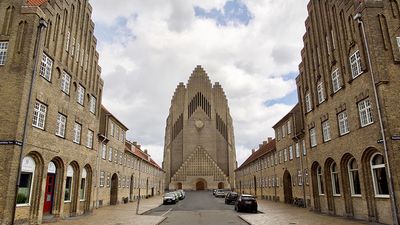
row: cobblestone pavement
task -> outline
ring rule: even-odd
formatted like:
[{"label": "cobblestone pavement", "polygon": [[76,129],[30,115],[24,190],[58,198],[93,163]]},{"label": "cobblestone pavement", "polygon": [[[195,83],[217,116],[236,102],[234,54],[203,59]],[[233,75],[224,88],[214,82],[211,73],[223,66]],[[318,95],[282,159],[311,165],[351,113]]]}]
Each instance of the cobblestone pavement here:
[{"label": "cobblestone pavement", "polygon": [[[93,214],[81,216],[68,218],[64,220],[61,220],[55,223],[51,223],[51,225],[154,225],[158,224],[164,220],[165,218],[161,216],[136,215],[136,208],[137,202],[132,202],[134,203],[122,204],[114,206],[107,206],[97,209],[93,210]],[[142,199],[140,202],[139,213],[141,214],[151,209],[158,207],[162,202],[162,196],[156,196],[148,199]]]},{"label": "cobblestone pavement", "polygon": [[355,220],[321,214],[313,212],[308,209],[300,208],[285,204],[281,203],[276,203],[271,201],[263,200],[258,200],[258,210],[263,213],[253,214],[242,214],[238,215],[243,219],[252,225],[290,225],[294,224],[301,225],[378,225],[375,223],[370,223],[362,221]]}]

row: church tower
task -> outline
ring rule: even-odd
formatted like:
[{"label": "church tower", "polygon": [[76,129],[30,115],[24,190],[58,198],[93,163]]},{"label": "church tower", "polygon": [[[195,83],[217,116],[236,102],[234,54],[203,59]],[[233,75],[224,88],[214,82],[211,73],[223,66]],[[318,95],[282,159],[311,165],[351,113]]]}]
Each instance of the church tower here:
[{"label": "church tower", "polygon": [[166,185],[171,189],[204,190],[209,189],[220,188],[229,189],[234,187],[234,171],[236,168],[236,155],[232,119],[230,115],[227,98],[220,84],[218,83],[212,84],[207,74],[201,66],[197,66],[191,75],[186,86],[182,83],[178,85],[172,98],[168,117],[166,123],[164,153],[163,168],[166,172]]}]

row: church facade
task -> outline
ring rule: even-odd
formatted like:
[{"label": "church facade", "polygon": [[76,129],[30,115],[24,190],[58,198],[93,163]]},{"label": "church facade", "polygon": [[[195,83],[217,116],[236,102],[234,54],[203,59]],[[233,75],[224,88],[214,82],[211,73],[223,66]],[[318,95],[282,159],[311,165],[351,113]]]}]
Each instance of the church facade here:
[{"label": "church facade", "polygon": [[169,114],[166,123],[163,168],[166,172],[166,185],[169,189],[204,190],[218,188],[230,189],[234,187],[235,178],[234,171],[237,165],[233,127],[232,119],[230,115],[227,98],[220,84],[218,83],[212,84],[206,72],[201,66],[197,66],[192,73],[186,86],[182,82],[178,85],[172,98]]}]

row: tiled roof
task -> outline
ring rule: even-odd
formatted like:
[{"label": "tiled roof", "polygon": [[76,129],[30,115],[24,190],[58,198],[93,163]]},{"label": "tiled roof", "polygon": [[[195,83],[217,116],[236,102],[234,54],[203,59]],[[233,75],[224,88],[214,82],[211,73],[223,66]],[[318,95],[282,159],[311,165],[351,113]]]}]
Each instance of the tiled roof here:
[{"label": "tiled roof", "polygon": [[27,5],[34,6],[39,6],[43,4],[49,0],[27,0]]},{"label": "tiled roof", "polygon": [[240,166],[235,170],[239,170],[245,167],[254,161],[268,153],[276,149],[276,143],[275,138],[267,143],[262,145],[259,149],[250,155],[241,166]]},{"label": "tiled roof", "polygon": [[142,159],[148,163],[152,165],[158,169],[162,170],[162,169],[154,160],[150,158],[150,156],[140,149],[135,145],[130,143],[131,142],[126,142],[126,148],[136,156]]}]

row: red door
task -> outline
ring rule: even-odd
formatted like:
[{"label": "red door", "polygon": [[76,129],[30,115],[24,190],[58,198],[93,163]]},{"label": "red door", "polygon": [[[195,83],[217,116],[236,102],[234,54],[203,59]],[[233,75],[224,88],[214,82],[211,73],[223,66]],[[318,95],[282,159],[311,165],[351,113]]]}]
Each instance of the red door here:
[{"label": "red door", "polygon": [[45,195],[43,212],[46,214],[50,214],[51,213],[53,200],[54,186],[55,180],[54,182],[55,176],[55,174],[50,174],[50,172],[47,176],[46,182],[46,186]]}]

